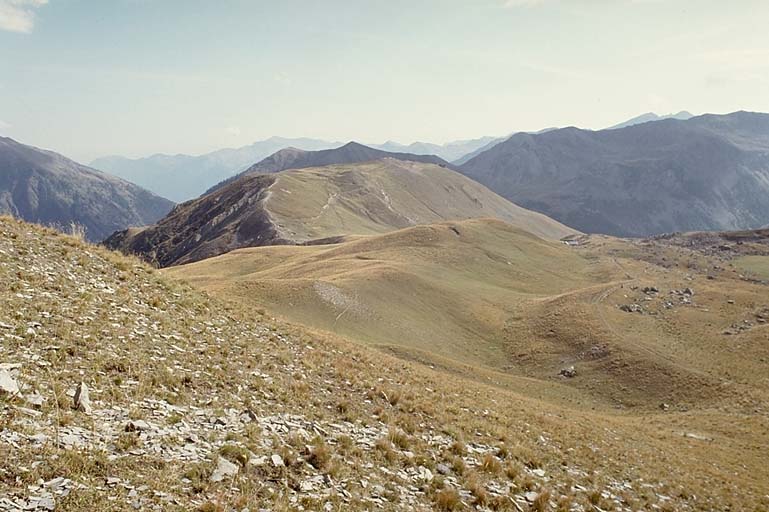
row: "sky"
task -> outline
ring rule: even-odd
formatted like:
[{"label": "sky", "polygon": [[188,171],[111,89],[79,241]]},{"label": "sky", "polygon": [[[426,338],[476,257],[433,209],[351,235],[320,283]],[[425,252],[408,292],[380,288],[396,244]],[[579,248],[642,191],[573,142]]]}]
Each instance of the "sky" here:
[{"label": "sky", "polygon": [[51,149],[86,163],[96,157],[113,154],[135,157],[161,152],[199,154],[220,148],[245,145],[274,135],[378,143],[386,140],[442,142],[558,126],[600,129],[645,112],[725,113],[737,110],[769,111],[769,2],[760,0],[357,0],[0,0],[0,133],[24,143]]}]

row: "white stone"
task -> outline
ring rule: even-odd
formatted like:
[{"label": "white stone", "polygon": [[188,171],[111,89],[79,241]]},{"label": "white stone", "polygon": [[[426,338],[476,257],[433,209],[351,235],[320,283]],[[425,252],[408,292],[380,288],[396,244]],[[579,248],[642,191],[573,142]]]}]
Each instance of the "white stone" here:
[{"label": "white stone", "polygon": [[13,396],[19,393],[19,386],[16,380],[12,378],[9,372],[5,370],[0,370],[0,394],[5,394]]},{"label": "white stone", "polygon": [[432,472],[427,468],[423,466],[420,466],[418,470],[419,470],[419,475],[421,479],[427,482],[431,482],[432,481],[434,477]]},{"label": "white stone", "polygon": [[87,414],[91,414],[92,410],[90,402],[89,391],[87,385],[83,382],[81,382],[76,389],[73,401],[75,409],[79,410]]},{"label": "white stone", "polygon": [[26,402],[34,407],[38,408],[42,407],[45,400],[43,396],[38,393],[30,394],[24,396]]},{"label": "white stone", "polygon": [[221,456],[218,460],[217,466],[212,475],[210,479],[211,482],[220,482],[226,478],[234,476],[238,474],[239,467],[235,464],[222,457]]}]

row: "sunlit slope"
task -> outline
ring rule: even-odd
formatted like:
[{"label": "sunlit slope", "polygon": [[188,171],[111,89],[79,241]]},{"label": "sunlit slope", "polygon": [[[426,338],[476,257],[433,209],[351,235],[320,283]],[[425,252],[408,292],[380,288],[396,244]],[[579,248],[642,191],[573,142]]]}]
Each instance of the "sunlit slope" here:
[{"label": "sunlit slope", "polygon": [[383,235],[363,238],[332,246],[278,247],[238,250],[222,256],[169,270],[171,274],[184,277],[205,288],[231,296],[237,296],[304,324],[333,331],[366,343],[407,347],[466,362],[501,368],[507,359],[504,329],[510,317],[521,311],[527,301],[596,283],[595,267],[562,244],[546,241],[499,221],[480,219],[414,227]]},{"label": "sunlit slope", "polygon": [[[658,409],[663,403],[671,407],[748,409],[761,402],[769,389],[760,371],[769,355],[769,345],[760,341],[769,332],[760,315],[769,315],[765,286],[733,278],[726,281],[703,274],[714,265],[672,248],[655,248],[667,264],[679,261],[680,270],[650,262],[645,248],[638,243],[603,237],[584,238],[577,247],[546,241],[497,220],[480,219],[407,228],[393,233],[359,238],[331,246],[274,247],[243,250],[168,271],[218,295],[263,309],[315,329],[332,332],[358,342],[376,346],[403,357],[470,375],[481,375],[481,370],[499,372],[499,385],[521,390],[522,378],[542,383],[540,387],[527,385],[536,396],[580,402],[581,406],[597,402],[609,409]],[[567,379],[560,372],[573,366],[577,375]],[[478,370],[458,369],[455,365],[469,365]],[[734,307],[727,301],[736,300],[745,307]]]},{"label": "sunlit slope", "polygon": [[[447,498],[462,499],[461,510],[530,510],[538,502],[543,510],[767,510],[767,394],[756,396],[766,375],[765,328],[754,327],[722,342],[708,359],[733,392],[720,408],[685,407],[671,400],[669,410],[602,408],[600,403],[579,401],[580,382],[594,378],[579,362],[574,379],[547,381],[464,365],[433,355],[431,369],[319,332],[276,322],[246,306],[258,297],[240,297],[243,306],[202,295],[131,259],[31,225],[0,216],[0,335],[3,340],[3,387],[16,383],[21,393],[0,396],[0,495],[14,507],[34,508],[44,493],[53,495],[55,509],[71,511],[155,509],[170,510],[260,509],[295,510],[299,502],[308,510],[401,510],[406,502],[418,510],[449,510]],[[703,359],[714,339],[707,331],[750,311],[767,288],[720,273],[705,287],[699,269],[713,267],[687,258],[667,269],[670,287],[691,276],[698,316],[713,311],[710,321],[697,317],[681,325],[678,344],[696,346]],[[574,251],[602,281],[607,275],[599,254],[612,254],[627,270],[649,280],[659,275],[652,265],[625,257],[638,248],[597,240],[597,248],[548,245]],[[651,341],[659,332],[651,315],[605,317],[614,326],[621,318],[639,318]],[[84,383],[90,390],[90,409],[76,405],[72,395]],[[381,249],[374,237],[359,246],[375,258]],[[347,244],[337,247],[340,262],[360,253]],[[534,303],[568,299],[569,293],[544,297],[535,292]],[[545,312],[562,315],[564,334],[572,323],[562,310],[545,308]],[[461,255],[439,252],[449,269]],[[470,240],[470,222],[453,225]],[[429,247],[407,243],[415,254],[429,253]],[[493,285],[488,274],[480,274],[486,290]],[[676,325],[676,313],[657,316]],[[595,304],[609,311],[617,308],[606,301]],[[555,394],[575,404],[555,403]],[[612,283],[579,288],[587,292]],[[554,285],[545,278],[542,290]],[[516,337],[527,339],[517,326]]]},{"label": "sunlit slope", "polygon": [[353,165],[334,165],[279,173],[264,204],[281,237],[298,243],[335,236],[379,234],[407,227],[444,221],[488,217],[502,220],[543,238],[558,239],[577,232],[541,214],[519,207],[477,183],[445,167],[423,163],[388,159]]},{"label": "sunlit slope", "polygon": [[487,217],[499,219],[544,238],[555,240],[578,232],[543,215],[518,207],[479,184],[445,167],[429,163],[408,162],[387,158],[377,161],[316,167],[266,174],[247,174],[198,199],[181,204],[155,225],[138,232],[129,230],[116,233],[104,242],[110,248],[141,257],[153,264],[163,267],[193,262],[245,247],[323,243],[356,236],[386,233],[411,226],[445,221]]}]

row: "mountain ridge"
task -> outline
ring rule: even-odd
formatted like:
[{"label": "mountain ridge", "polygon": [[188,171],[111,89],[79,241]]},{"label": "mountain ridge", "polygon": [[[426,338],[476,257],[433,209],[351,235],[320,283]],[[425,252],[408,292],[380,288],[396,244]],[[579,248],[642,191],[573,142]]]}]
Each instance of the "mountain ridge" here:
[{"label": "mountain ridge", "polygon": [[[210,190],[217,185],[283,149],[292,147],[306,151],[316,151],[343,147],[342,142],[303,137],[295,138],[273,136],[241,147],[219,149],[206,153],[194,155],[182,153],[156,153],[145,157],[131,158],[118,155],[108,155],[91,160],[90,166],[110,173],[146,188],[162,196],[180,202],[194,198]],[[419,141],[404,144],[391,140],[378,144],[364,144],[369,147],[383,151],[421,155],[433,155],[459,166],[512,135],[499,137],[489,136],[451,141],[441,144]],[[666,117],[650,113],[639,117],[654,116],[653,121]],[[547,128],[533,133],[541,133],[555,128]],[[631,123],[637,118],[621,124]]]},{"label": "mountain ridge", "polygon": [[448,162],[434,155],[422,155],[384,151],[354,141],[350,141],[340,147],[316,151],[306,151],[296,148],[285,148],[280,150],[261,161],[254,164],[242,172],[217,184],[205,192],[210,193],[244,176],[255,174],[273,173],[291,169],[298,169],[338,164],[347,164],[367,162],[387,158],[428,163],[451,167]]},{"label": "mountain ridge", "polygon": [[267,139],[237,148],[225,148],[198,155],[156,153],[150,156],[131,159],[117,155],[101,157],[92,161],[90,165],[150,189],[179,202],[191,199],[200,195],[213,185],[241,171],[254,163],[287,146],[299,146],[308,150],[327,149],[340,144],[309,138],[287,138],[274,136]]},{"label": "mountain ridge", "polygon": [[98,242],[116,230],[153,223],[170,211],[174,203],[129,182],[85,166],[52,151],[25,145],[7,137],[0,137],[0,213],[8,213],[28,221],[69,229],[71,225],[82,226],[89,241]]},{"label": "mountain ridge", "polygon": [[492,136],[484,136],[480,138],[452,141],[441,144],[420,141],[404,144],[391,140],[381,144],[366,144],[371,147],[391,152],[399,152],[425,155],[430,154],[435,155],[449,162],[452,162],[486,145],[497,138]]},{"label": "mountain ridge", "polygon": [[198,199],[179,205],[156,225],[142,230],[128,230],[116,233],[104,242],[108,247],[135,254],[161,266],[175,265],[208,258],[240,247],[314,243],[352,236],[383,233],[410,226],[440,221],[480,217],[496,217],[550,239],[557,239],[577,232],[542,215],[520,208],[449,168],[437,164],[390,159],[298,169],[274,173],[245,174],[238,179]]},{"label": "mountain ridge", "polygon": [[668,119],[687,120],[695,116],[687,111],[683,110],[673,114],[667,114],[659,115],[653,112],[648,112],[635,117],[607,128],[605,129],[618,129],[648,122],[654,122]]},{"label": "mountain ridge", "polygon": [[765,224],[769,214],[769,115],[742,111],[724,115],[707,114],[686,120],[668,119],[611,130],[592,131],[571,127],[536,135],[517,134],[460,166],[460,171],[514,202],[545,214],[585,232],[595,232],[621,236],[643,236],[675,231],[726,230],[755,228]]}]

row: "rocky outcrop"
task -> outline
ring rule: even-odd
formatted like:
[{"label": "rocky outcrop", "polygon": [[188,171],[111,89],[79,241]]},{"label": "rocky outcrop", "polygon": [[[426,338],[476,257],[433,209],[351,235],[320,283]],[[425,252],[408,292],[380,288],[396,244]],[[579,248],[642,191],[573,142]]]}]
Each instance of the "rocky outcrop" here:
[{"label": "rocky outcrop", "polygon": [[241,247],[282,244],[286,242],[279,237],[264,207],[267,190],[274,181],[274,176],[257,175],[246,177],[236,185],[176,206],[171,213],[156,225],[140,230],[130,229],[114,233],[103,243],[108,247],[130,254],[135,254],[160,267],[195,261],[217,255]]}]

